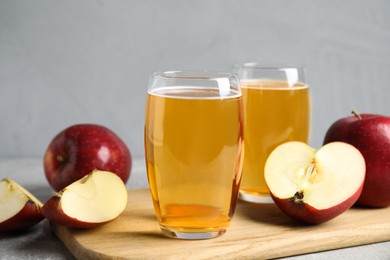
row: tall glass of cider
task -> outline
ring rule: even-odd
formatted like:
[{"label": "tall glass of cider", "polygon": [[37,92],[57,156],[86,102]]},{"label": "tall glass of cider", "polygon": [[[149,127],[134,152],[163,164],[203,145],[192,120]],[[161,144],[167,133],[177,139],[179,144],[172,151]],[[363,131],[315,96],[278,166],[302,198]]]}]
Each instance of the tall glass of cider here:
[{"label": "tall glass of cider", "polygon": [[205,239],[220,236],[225,232],[231,221],[235,210],[241,177],[243,160],[243,125],[242,98],[238,76],[232,73],[201,71],[169,71],[152,73],[150,77],[146,105],[146,111],[144,135],[145,156],[149,185],[156,215],[162,231],[166,236],[183,239]]},{"label": "tall glass of cider", "polygon": [[235,66],[235,72],[239,75],[241,86],[243,100],[244,122],[245,150],[245,155],[243,167],[243,173],[239,195],[239,198],[246,201],[257,203],[272,203],[264,177],[264,169],[265,163],[270,153],[279,145],[288,141],[297,141],[308,142],[310,127],[310,99],[309,88],[305,81],[305,71],[303,66],[265,66],[253,62]]}]

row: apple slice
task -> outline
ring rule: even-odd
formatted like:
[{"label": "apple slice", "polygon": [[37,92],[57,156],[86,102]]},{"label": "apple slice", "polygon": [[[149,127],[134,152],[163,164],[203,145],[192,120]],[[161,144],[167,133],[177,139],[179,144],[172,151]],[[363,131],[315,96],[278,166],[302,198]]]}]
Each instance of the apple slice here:
[{"label": "apple slice", "polygon": [[72,183],[59,192],[54,194],[44,205],[42,209],[43,215],[49,220],[61,225],[71,228],[91,228],[108,222],[118,217],[126,209],[128,195],[126,187],[123,181],[115,174],[111,172],[95,170],[81,179]]},{"label": "apple slice", "polygon": [[5,178],[0,183],[0,232],[8,232],[21,231],[29,228],[40,222],[44,218],[41,212],[42,203],[38,199],[25,189],[11,179]]},{"label": "apple slice", "polygon": [[267,160],[265,167],[265,178],[272,197],[277,206],[287,215],[297,220],[308,223],[315,224],[327,221],[339,215],[351,207],[358,199],[362,191],[365,175],[365,161],[361,153],[354,146],[341,142],[332,142],[322,147],[317,151],[304,143],[295,141],[285,143],[277,147],[270,155]]}]

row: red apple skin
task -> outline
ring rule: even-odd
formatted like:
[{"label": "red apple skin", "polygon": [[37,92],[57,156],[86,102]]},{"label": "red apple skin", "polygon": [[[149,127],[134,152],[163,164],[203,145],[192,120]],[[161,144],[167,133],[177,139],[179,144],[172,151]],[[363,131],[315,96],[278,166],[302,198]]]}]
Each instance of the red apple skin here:
[{"label": "red apple skin", "polygon": [[46,177],[50,185],[58,192],[70,184],[80,179],[94,170],[110,171],[117,174],[125,184],[130,176],[132,161],[131,153],[125,143],[111,130],[103,126],[92,124],[78,124],[66,128],[53,138],[48,147],[44,155],[44,169]]},{"label": "red apple skin", "polygon": [[271,192],[271,196],[275,203],[280,209],[280,210],[293,219],[303,223],[310,224],[320,224],[330,220],[340,215],[353,206],[353,205],[358,199],[361,193],[363,188],[363,183],[358,190],[349,198],[343,202],[338,205],[334,206],[330,208],[320,210],[313,207],[312,206],[302,202],[295,202],[293,198],[284,199],[276,198]]},{"label": "red apple skin", "polygon": [[362,154],[365,159],[366,165],[366,177],[362,193],[356,204],[372,207],[386,207],[390,205],[390,117],[372,114],[361,114],[361,120],[356,115],[343,118],[338,120],[331,125],[326,134],[324,140],[324,144],[336,141],[340,141],[348,143],[356,147]]},{"label": "red apple skin", "polygon": [[95,222],[84,222],[72,217],[68,216],[62,209],[60,205],[61,201],[60,197],[59,197],[55,195],[49,199],[43,206],[42,209],[42,213],[44,217],[48,219],[48,220],[60,225],[70,228],[85,229],[93,228],[106,223],[110,221],[97,223]]},{"label": "red apple skin", "polygon": [[32,201],[30,199],[21,210],[15,215],[9,219],[0,223],[0,232],[19,232],[28,229],[37,224],[44,219],[44,217],[41,212],[41,207]]}]

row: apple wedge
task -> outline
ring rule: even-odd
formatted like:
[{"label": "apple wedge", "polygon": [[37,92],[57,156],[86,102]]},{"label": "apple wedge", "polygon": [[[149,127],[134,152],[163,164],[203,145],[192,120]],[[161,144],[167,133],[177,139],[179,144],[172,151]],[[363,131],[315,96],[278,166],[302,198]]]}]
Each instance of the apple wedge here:
[{"label": "apple wedge", "polygon": [[91,228],[108,222],[118,217],[126,209],[128,195],[126,187],[123,181],[115,174],[111,172],[95,170],[81,179],[72,183],[54,195],[46,202],[42,208],[42,214],[51,221],[70,228]]},{"label": "apple wedge", "polygon": [[265,178],[272,197],[277,206],[287,215],[297,220],[312,224],[316,224],[325,222],[339,215],[351,207],[357,200],[361,194],[365,177],[365,161],[361,153],[354,146],[341,142],[332,142],[316,150],[304,143],[294,141],[285,143],[277,147],[270,155],[267,160],[265,167]]},{"label": "apple wedge", "polygon": [[38,199],[25,189],[21,186],[12,180],[5,178],[0,183],[0,232],[8,232],[21,231],[29,228],[40,222],[44,218],[41,212],[42,203]]}]

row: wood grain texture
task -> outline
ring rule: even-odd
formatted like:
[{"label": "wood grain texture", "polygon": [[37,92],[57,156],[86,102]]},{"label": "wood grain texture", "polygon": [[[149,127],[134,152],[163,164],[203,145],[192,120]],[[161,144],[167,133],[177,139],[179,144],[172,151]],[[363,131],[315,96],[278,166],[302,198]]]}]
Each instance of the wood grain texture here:
[{"label": "wood grain texture", "polygon": [[357,208],[352,208],[340,216],[324,224],[313,226],[302,225],[285,216],[275,205],[260,205],[247,203],[240,201],[237,206],[236,212],[231,226],[223,236],[214,239],[195,241],[187,241],[167,238],[162,235],[155,217],[151,200],[148,190],[130,190],[127,208],[123,214],[115,220],[103,226],[89,230],[78,230],[70,229],[51,223],[54,232],[77,259],[177,259],[200,259],[221,258],[225,259],[250,258],[262,259],[288,256],[385,241],[390,241],[390,208],[379,209]]}]

